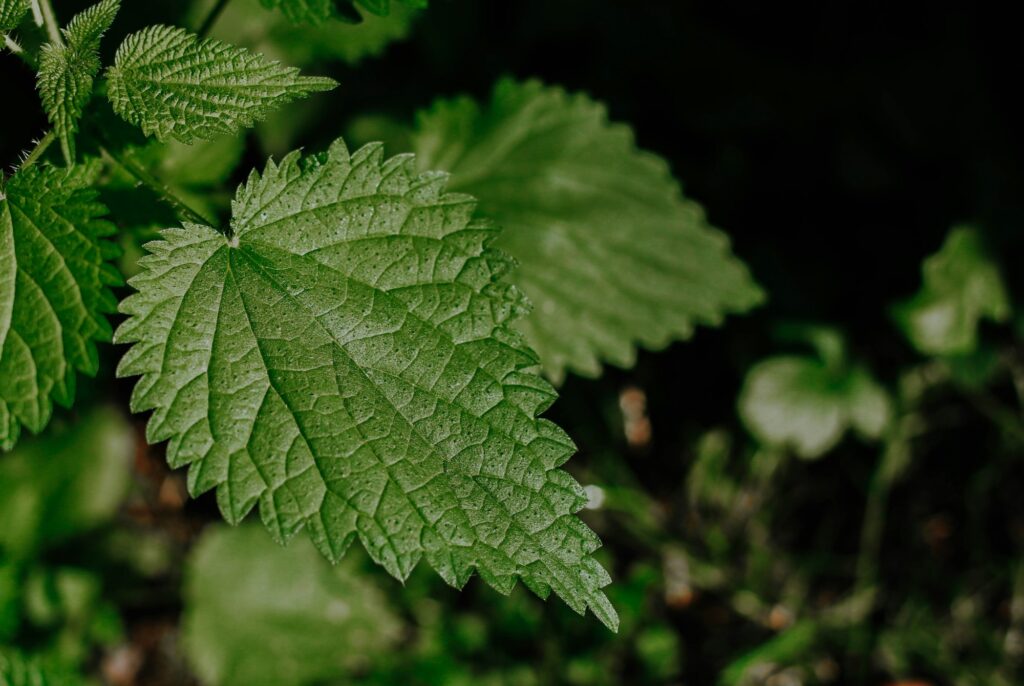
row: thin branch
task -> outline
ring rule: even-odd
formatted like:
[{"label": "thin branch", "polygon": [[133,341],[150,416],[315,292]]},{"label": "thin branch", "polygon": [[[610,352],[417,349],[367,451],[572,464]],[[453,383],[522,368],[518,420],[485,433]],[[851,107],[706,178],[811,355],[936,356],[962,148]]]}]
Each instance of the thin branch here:
[{"label": "thin branch", "polygon": [[109,161],[119,166],[157,194],[162,200],[173,208],[182,220],[197,224],[213,227],[229,236],[229,233],[218,228],[216,223],[192,208],[170,188],[151,173],[129,155],[119,156],[112,152],[102,144],[99,149],[104,157]]},{"label": "thin branch", "polygon": [[213,6],[196,32],[200,37],[205,38],[213,27],[220,15],[230,0],[217,0],[216,4]]},{"label": "thin branch", "polygon": [[4,45],[10,52],[20,58],[26,65],[35,70],[37,66],[35,58],[28,52],[9,34],[4,34]]},{"label": "thin branch", "polygon": [[56,140],[56,133],[51,130],[39,140],[33,150],[29,152],[20,165],[19,169],[26,169],[36,162],[46,151],[51,144]]}]

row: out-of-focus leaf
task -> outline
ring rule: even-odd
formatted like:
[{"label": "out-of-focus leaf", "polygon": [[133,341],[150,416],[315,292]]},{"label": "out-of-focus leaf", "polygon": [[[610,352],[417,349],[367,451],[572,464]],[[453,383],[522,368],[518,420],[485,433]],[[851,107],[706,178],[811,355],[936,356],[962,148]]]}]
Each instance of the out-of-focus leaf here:
[{"label": "out-of-focus leaf", "polygon": [[999,270],[987,255],[978,231],[969,227],[959,227],[952,230],[939,251],[923,261],[923,286],[916,295],[896,308],[895,315],[898,323],[917,350],[926,355],[944,355],[965,354],[974,351],[977,345],[979,324],[984,319],[1002,323],[1010,317],[1010,304]]},{"label": "out-of-focus leaf", "polygon": [[44,436],[25,441],[14,451],[0,460],[0,551],[16,558],[32,554],[35,550],[61,542],[74,535],[94,528],[112,517],[124,497],[130,476],[130,462],[134,452],[134,437],[131,427],[119,413],[111,409],[100,409],[85,416],[68,430],[52,432]]},{"label": "out-of-focus leaf", "polygon": [[[402,2],[392,2],[392,0],[261,0],[261,4],[268,9],[278,9],[291,23],[317,25],[327,23],[348,22],[357,24],[363,22],[366,12],[383,17],[403,6]],[[425,8],[429,0],[404,0],[405,4],[417,8]]]},{"label": "out-of-focus leaf", "polygon": [[35,658],[26,656],[17,650],[0,646],[0,686],[78,686],[84,682],[81,678],[60,667]]},{"label": "out-of-focus leaf", "polygon": [[739,399],[739,415],[753,435],[765,445],[792,448],[798,456],[809,459],[819,457],[837,444],[845,432],[850,428],[869,440],[879,438],[891,420],[892,404],[887,393],[864,368],[810,356],[781,356],[767,359],[757,364],[748,372]]},{"label": "out-of-focus leaf", "polygon": [[[381,54],[387,46],[408,36],[418,11],[408,4],[398,2],[387,16],[379,16],[363,11],[363,20],[355,24],[338,21],[325,21],[312,26],[297,26],[281,14],[262,11],[259,0],[233,0],[222,12],[209,34],[213,37],[241,45],[290,64],[305,65],[317,60],[341,60],[349,64],[355,64],[366,58]],[[213,5],[209,0],[199,3],[200,9]]]},{"label": "out-of-focus leaf", "polygon": [[570,370],[588,376],[599,376],[604,361],[627,368],[634,363],[637,345],[655,349],[691,336],[696,325],[719,326],[727,314],[745,312],[764,300],[763,292],[731,250],[727,236],[710,226],[700,205],[684,198],[664,159],[636,147],[630,127],[609,121],[603,103],[534,81],[501,80],[495,87],[490,101],[481,105],[467,98],[439,101],[418,116],[414,145],[421,167],[452,172],[451,187],[479,198],[481,211],[504,229],[497,243],[520,263],[512,278],[531,300],[535,309],[517,325],[540,356],[547,374],[557,382]]},{"label": "out-of-focus leaf", "polygon": [[390,649],[398,638],[401,625],[380,590],[355,573],[350,562],[333,568],[304,537],[293,541],[288,548],[282,548],[262,529],[251,525],[234,529],[218,525],[206,532],[188,562],[184,630],[185,652],[200,677],[211,686],[297,686],[339,679]]}]

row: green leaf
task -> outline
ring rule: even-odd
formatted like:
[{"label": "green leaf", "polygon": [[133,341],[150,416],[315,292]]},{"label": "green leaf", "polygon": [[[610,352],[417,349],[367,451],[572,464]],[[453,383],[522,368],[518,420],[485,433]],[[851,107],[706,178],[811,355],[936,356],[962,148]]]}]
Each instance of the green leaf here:
[{"label": "green leaf", "polygon": [[72,18],[68,27],[62,30],[67,45],[46,44],[41,47],[38,77],[38,87],[43,105],[50,121],[59,137],[65,161],[70,167],[75,161],[74,133],[77,129],[77,123],[85,106],[91,97],[94,79],[100,68],[99,48],[102,36],[110,28],[120,7],[120,0],[104,0]]},{"label": "green leaf", "polygon": [[[367,11],[378,16],[387,16],[391,10],[391,0],[260,0],[264,7],[278,10],[290,21],[297,24],[307,24],[316,25],[333,20],[337,20],[355,23],[362,21],[362,16],[356,9],[357,5]],[[415,8],[425,8],[429,0],[406,0],[407,4]]]},{"label": "green leaf", "polygon": [[979,323],[984,319],[1005,323],[1010,318],[1010,303],[997,266],[989,258],[977,231],[969,227],[957,227],[951,231],[939,252],[926,259],[923,265],[923,286],[917,294],[896,308],[895,315],[898,323],[917,350],[926,355],[959,355],[971,353],[977,348]]},{"label": "green leaf", "polygon": [[334,682],[367,665],[371,659],[387,652],[399,639],[401,626],[381,591],[350,565],[331,567],[306,539],[297,539],[286,549],[276,544],[265,532],[251,525],[233,529],[221,525],[206,530],[186,566],[183,644],[186,655],[203,682],[212,686],[278,686]]},{"label": "green leaf", "polygon": [[120,275],[108,262],[119,252],[106,238],[115,232],[114,225],[100,219],[107,211],[89,188],[100,168],[97,162],[65,170],[35,166],[18,172],[9,180],[0,203],[0,449],[9,450],[18,439],[21,424],[36,433],[48,423],[52,410],[51,398],[68,407],[74,398],[75,370],[92,375],[99,364],[94,341],[110,339],[111,328],[104,314],[116,310],[116,301],[110,287],[121,283]]},{"label": "green leaf", "polygon": [[279,13],[269,13],[260,10],[260,0],[233,0],[220,15],[211,32],[213,38],[227,39],[273,58],[297,65],[309,64],[319,59],[341,60],[353,65],[368,57],[378,55],[390,44],[408,36],[418,11],[403,3],[395,6],[388,16],[380,17],[369,14],[358,25],[329,20],[313,26],[293,24]]},{"label": "green leaf", "polygon": [[[892,405],[888,394],[865,369],[848,365],[845,360],[822,354],[819,349],[819,357],[789,356],[772,357],[759,363],[748,372],[739,399],[739,412],[744,423],[754,436],[764,445],[791,448],[800,457],[810,459],[819,457],[835,446],[847,430],[852,429],[867,439],[879,439],[891,421]],[[823,340],[833,341],[833,336],[821,336]]]},{"label": "green leaf", "polygon": [[16,28],[27,13],[29,9],[29,0],[0,0],[0,32],[4,32],[12,30]]},{"label": "green leaf", "polygon": [[615,628],[616,614],[601,589],[611,579],[591,554],[601,542],[574,514],[587,502],[582,488],[559,466],[574,452],[572,441],[557,426],[536,416],[555,400],[555,391],[532,371],[537,359],[507,324],[523,306],[518,291],[498,281],[509,263],[487,247],[497,233],[489,223],[471,218],[476,202],[469,196],[444,193],[445,173],[415,173],[411,154],[383,161],[381,145],[369,145],[350,155],[340,139],[324,154],[302,159],[298,151],[250,176],[233,203],[232,239],[197,224],[165,231],[130,283],[140,292],[121,303],[128,320],[118,329],[117,342],[135,342],[117,370],[120,376],[143,375],[132,396],[133,411],[155,409],[146,434],[151,443],[169,439],[168,460],[173,467],[189,465],[189,488],[194,495],[215,487],[224,518],[238,523],[258,502],[263,520],[279,542],[305,527],[324,556],[337,561],[355,538],[393,575],[404,580],[422,557],[450,584],[462,588],[475,568],[495,589],[510,593],[518,577],[542,597],[552,589],[580,614],[589,606],[606,625]]},{"label": "green leaf", "polygon": [[561,381],[567,368],[590,377],[600,374],[602,361],[625,367],[635,363],[635,344],[659,349],[673,340],[689,338],[696,324],[719,325],[726,313],[746,311],[764,299],[742,263],[732,255],[726,236],[708,225],[700,206],[682,196],[663,159],[637,149],[628,126],[608,123],[605,107],[583,95],[575,95],[531,81],[524,84],[505,79],[497,84],[490,103],[484,108],[465,98],[439,102],[419,115],[414,147],[423,166],[451,171],[453,189],[477,196],[483,213],[504,228],[499,244],[520,262],[513,279],[533,302],[534,311],[518,324],[553,379]]},{"label": "green leaf", "polygon": [[0,520],[6,524],[0,530],[0,551],[16,558],[25,559],[44,546],[53,546],[110,520],[122,501],[129,483],[131,462],[135,446],[134,434],[130,425],[113,409],[99,409],[86,415],[70,429],[51,432],[44,436],[23,443],[0,461],[0,493],[6,494],[0,502]]},{"label": "green leaf", "polygon": [[153,26],[128,36],[117,51],[114,66],[107,71],[109,81],[108,96],[115,110],[121,117],[160,139],[171,137],[186,143],[235,132],[265,118],[274,108],[317,91],[329,90],[337,85],[331,78],[300,76],[298,70],[266,59],[261,55],[215,40],[203,39],[182,29],[164,26]]}]

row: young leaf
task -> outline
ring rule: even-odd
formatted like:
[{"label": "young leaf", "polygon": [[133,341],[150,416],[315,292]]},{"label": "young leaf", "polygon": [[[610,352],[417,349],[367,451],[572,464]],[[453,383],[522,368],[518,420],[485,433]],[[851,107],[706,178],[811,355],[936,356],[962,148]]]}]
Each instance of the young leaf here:
[{"label": "young leaf", "polygon": [[16,28],[27,13],[29,9],[29,0],[0,0],[0,33],[12,30]]},{"label": "young leaf", "polygon": [[117,248],[104,238],[114,233],[113,225],[100,219],[107,211],[89,188],[100,167],[95,162],[65,170],[35,166],[18,172],[9,180],[0,203],[0,449],[9,450],[16,442],[22,424],[36,433],[46,425],[52,412],[51,397],[62,405],[69,405],[74,397],[75,370],[95,374],[98,362],[95,340],[110,340],[111,328],[103,314],[115,311],[116,303],[110,287],[121,283],[118,273],[107,261],[117,256]]},{"label": "young leaf", "polygon": [[973,228],[958,227],[951,231],[939,252],[927,258],[922,266],[924,285],[915,296],[895,309],[896,319],[906,335],[918,350],[927,355],[956,355],[973,353],[977,348],[979,324],[983,318],[1002,323],[1010,317],[1010,304],[999,270],[986,253],[980,237]]},{"label": "young leaf", "polygon": [[120,7],[120,0],[104,0],[75,16],[66,28],[62,30],[67,45],[46,44],[42,46],[39,63],[38,84],[41,99],[50,121],[59,137],[64,158],[69,166],[74,164],[75,152],[73,135],[77,129],[77,122],[92,94],[93,81],[100,68],[99,49],[102,36],[110,27]]},{"label": "young leaf", "polygon": [[130,283],[139,291],[121,304],[129,319],[117,330],[116,341],[134,343],[117,370],[120,376],[142,375],[131,398],[133,411],[155,410],[146,431],[150,443],[170,439],[167,455],[172,467],[189,466],[189,488],[195,495],[215,487],[221,511],[230,522],[240,521],[258,502],[263,520],[279,542],[305,527],[322,553],[336,561],[357,536],[374,560],[404,580],[422,557],[450,584],[461,588],[475,569],[494,588],[509,593],[519,577],[541,597],[553,590],[580,614],[589,606],[606,625],[615,628],[617,616],[601,589],[611,579],[591,554],[601,542],[574,514],[587,502],[582,488],[559,466],[574,452],[572,441],[557,426],[536,416],[556,399],[553,389],[531,371],[537,359],[507,325],[523,306],[518,291],[498,281],[509,262],[487,247],[497,233],[489,223],[470,218],[476,204],[470,196],[444,193],[445,173],[415,173],[411,154],[383,161],[381,145],[369,145],[351,155],[340,139],[326,153],[304,159],[296,152],[252,175],[233,201],[232,239],[197,224],[165,231]]},{"label": "young leaf", "polygon": [[115,110],[121,117],[160,139],[171,137],[186,143],[231,133],[265,118],[272,109],[313,92],[331,89],[337,85],[331,78],[299,76],[298,70],[267,60],[260,55],[216,40],[203,39],[182,29],[163,26],[153,26],[128,36],[117,51],[114,64],[107,73],[109,79],[108,96]]},{"label": "young leaf", "polygon": [[349,565],[332,568],[306,539],[296,539],[286,549],[274,543],[265,531],[253,526],[231,528],[222,525],[207,528],[187,563],[185,589],[185,613],[182,628],[183,648],[201,681],[210,686],[275,686],[282,684],[335,683],[368,663],[369,659],[386,653],[400,638],[401,625],[380,590]]},{"label": "young leaf", "polygon": [[[285,17],[293,23],[317,25],[333,19],[354,23],[362,22],[362,17],[356,9],[356,5],[375,15],[386,16],[391,10],[390,0],[260,0],[265,8],[280,10]],[[415,8],[425,8],[429,0],[406,0],[407,4]]]},{"label": "young leaf", "polygon": [[635,342],[654,349],[691,335],[695,324],[718,325],[726,313],[746,311],[764,299],[744,265],[731,254],[727,237],[709,226],[699,205],[683,198],[663,159],[636,149],[629,127],[608,123],[604,107],[583,95],[571,95],[533,81],[525,83],[503,80],[496,86],[491,102],[484,109],[466,98],[439,102],[418,117],[415,149],[423,166],[451,171],[453,189],[476,195],[484,214],[504,228],[499,244],[520,262],[514,280],[534,304],[534,311],[518,325],[540,355],[549,376],[559,381],[567,368],[590,377],[599,374],[602,360],[626,367],[635,361]]},{"label": "young leaf", "polygon": [[870,439],[879,439],[891,421],[892,405],[887,393],[864,368],[851,366],[846,362],[842,341],[834,332],[820,337],[824,341],[835,341],[839,347],[819,345],[819,357],[801,356],[774,356],[757,364],[747,374],[739,400],[739,411],[742,420],[754,436],[766,446],[791,447],[800,458],[811,459],[819,457],[835,446],[849,428]]}]

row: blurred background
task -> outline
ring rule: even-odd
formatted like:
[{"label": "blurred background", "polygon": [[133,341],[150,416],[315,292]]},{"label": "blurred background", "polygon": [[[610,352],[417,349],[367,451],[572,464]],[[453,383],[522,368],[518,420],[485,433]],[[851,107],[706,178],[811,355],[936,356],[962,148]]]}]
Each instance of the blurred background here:
[{"label": "blurred background", "polygon": [[[185,178],[182,189],[223,215],[233,186],[267,157],[298,147],[320,149],[341,132],[353,143],[384,139],[391,153],[401,152],[414,113],[437,97],[465,94],[484,99],[499,76],[536,77],[605,102],[613,120],[632,124],[639,146],[665,157],[687,196],[701,203],[768,295],[765,305],[660,351],[642,351],[633,369],[607,368],[598,380],[569,375],[549,416],[576,440],[580,452],[567,465],[591,496],[583,517],[605,541],[599,556],[616,580],[607,592],[623,618],[618,634],[518,588],[506,599],[475,579],[460,594],[422,565],[404,587],[355,550],[334,570],[303,540],[281,550],[258,525],[223,526],[211,494],[190,500],[181,473],[168,470],[161,446],[146,446],[142,418],[125,413],[132,382],[108,380],[121,350],[103,345],[100,381],[81,379],[76,409],[59,415],[47,433],[0,457],[0,646],[0,663],[30,656],[67,670],[67,683],[255,685],[350,684],[589,684],[977,686],[1024,683],[1024,276],[1021,107],[1012,95],[1022,58],[1017,24],[980,6],[917,8],[889,3],[778,3],[582,0],[541,1],[431,0],[431,8],[313,38],[292,36],[268,14],[239,0],[213,31],[340,81],[336,92],[298,104],[218,152],[228,183]],[[29,70],[7,53],[0,56],[3,93],[0,163],[8,170],[47,128]],[[104,48],[106,64],[121,36],[153,22],[194,26],[209,4],[128,0]],[[142,191],[112,184],[103,194],[126,234],[126,270],[147,230],[124,219]],[[56,2],[63,19],[90,3]]]}]

